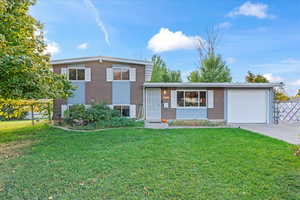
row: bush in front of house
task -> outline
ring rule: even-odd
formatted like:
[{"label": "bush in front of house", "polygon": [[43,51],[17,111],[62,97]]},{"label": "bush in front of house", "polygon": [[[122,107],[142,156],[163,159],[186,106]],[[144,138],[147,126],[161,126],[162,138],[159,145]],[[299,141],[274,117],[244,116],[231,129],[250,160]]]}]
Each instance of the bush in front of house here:
[{"label": "bush in front of house", "polygon": [[137,122],[133,119],[120,116],[120,111],[114,110],[109,107],[104,103],[98,104],[93,104],[87,107],[87,106],[80,104],[72,105],[65,113],[64,123],[69,126],[75,127],[81,129],[98,129],[102,128],[125,127],[130,127],[137,126]]}]

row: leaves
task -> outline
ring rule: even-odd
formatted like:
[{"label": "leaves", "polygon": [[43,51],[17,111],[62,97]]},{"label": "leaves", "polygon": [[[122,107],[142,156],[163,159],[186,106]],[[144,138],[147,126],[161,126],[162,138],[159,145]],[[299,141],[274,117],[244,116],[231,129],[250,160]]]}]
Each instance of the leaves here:
[{"label": "leaves", "polygon": [[35,112],[43,112],[43,111],[48,114],[49,105],[50,103],[50,108],[52,108],[52,101],[50,100],[45,100],[41,101],[35,100],[22,100],[4,99],[0,99],[0,118],[9,119],[20,119],[24,117],[25,117],[26,113],[31,111],[31,106],[33,106],[34,113]]},{"label": "leaves", "polygon": [[0,97],[6,99],[30,99],[53,98],[65,98],[71,94],[73,89],[72,85],[62,76],[54,73],[50,70],[49,55],[44,54],[46,46],[42,30],[43,28],[42,24],[28,14],[29,7],[35,4],[35,0],[16,0],[12,1],[8,0],[0,0],[0,84]]},{"label": "leaves", "polygon": [[180,71],[173,71],[168,69],[165,62],[164,62],[160,56],[156,55],[155,54],[152,58],[153,65],[153,69],[152,73],[151,82],[182,82],[181,75]]},{"label": "leaves", "polygon": [[220,55],[209,54],[203,59],[202,59],[200,68],[195,71],[191,72],[192,73],[188,76],[188,80],[191,82],[231,82],[232,78],[230,74],[230,70],[222,59]]},{"label": "leaves", "polygon": [[248,73],[246,77],[245,78],[247,82],[252,83],[269,83],[269,80],[262,75],[258,74],[256,75],[252,73],[249,71],[248,72]]}]

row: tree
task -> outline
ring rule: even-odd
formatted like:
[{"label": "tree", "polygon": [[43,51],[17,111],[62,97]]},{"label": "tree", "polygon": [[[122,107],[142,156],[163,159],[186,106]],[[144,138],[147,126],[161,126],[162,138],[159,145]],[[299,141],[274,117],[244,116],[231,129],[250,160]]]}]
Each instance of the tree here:
[{"label": "tree", "polygon": [[50,56],[45,54],[46,47],[42,29],[44,27],[38,21],[28,14],[29,7],[35,5],[35,0],[0,0],[0,85],[0,97],[4,99],[30,99],[53,98],[65,98],[70,95],[71,95],[73,88],[70,82],[65,79],[62,75],[56,74],[51,71],[49,62]]},{"label": "tree", "polygon": [[275,92],[274,99],[278,101],[286,101],[290,100],[290,97],[285,94],[284,92],[277,89],[276,91],[275,89]]},{"label": "tree", "polygon": [[[245,78],[246,82],[251,83],[268,83],[270,82],[267,78],[262,75],[258,74],[255,74],[249,71],[248,72]],[[275,100],[280,101],[286,101],[290,100],[290,97],[286,95],[283,89],[279,88],[277,88],[276,90],[275,88],[274,98]]]},{"label": "tree", "polygon": [[210,54],[212,55],[207,55],[207,57],[203,59],[201,63],[201,67],[197,70],[193,72],[188,76],[188,80],[191,82],[231,82],[232,78],[230,74],[230,70],[226,64],[222,59],[220,55],[216,55]]},{"label": "tree", "polygon": [[196,71],[191,72],[189,76],[187,78],[189,82],[201,82],[200,79],[200,73],[197,69]]},{"label": "tree", "polygon": [[300,98],[300,89],[298,89],[298,91],[295,97],[298,98]]},{"label": "tree", "polygon": [[153,69],[151,78],[151,82],[181,82],[182,80],[180,71],[170,70],[167,68],[166,64],[159,55],[154,55],[152,58],[153,65]]},{"label": "tree", "polygon": [[214,28],[207,30],[207,35],[206,40],[199,39],[198,42],[199,44],[197,50],[199,54],[200,59],[200,63],[198,67],[199,68],[194,71],[189,74],[188,79],[191,82],[231,82],[232,78],[230,74],[230,70],[225,61],[223,61],[221,55],[220,55],[216,53],[216,49],[220,40],[220,36],[218,30]]},{"label": "tree", "polygon": [[247,82],[252,83],[269,83],[269,80],[267,78],[262,75],[258,74],[256,75],[249,71],[248,72],[248,73],[245,78]]}]

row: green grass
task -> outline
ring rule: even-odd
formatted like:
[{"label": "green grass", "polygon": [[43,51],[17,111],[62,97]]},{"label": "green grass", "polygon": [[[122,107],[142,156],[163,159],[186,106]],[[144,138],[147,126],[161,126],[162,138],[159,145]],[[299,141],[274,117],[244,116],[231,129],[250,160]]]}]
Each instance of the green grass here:
[{"label": "green grass", "polygon": [[293,155],[294,146],[280,141],[239,129],[172,129],[168,130],[128,129],[110,130],[98,132],[67,132],[59,129],[51,128],[46,125],[42,125],[33,129],[24,129],[22,134],[30,134],[27,138],[38,139],[34,145],[23,150],[24,154],[19,157],[0,162],[0,199],[47,199],[51,197],[55,199],[188,199],[264,199],[300,199],[300,158]]},{"label": "green grass", "polygon": [[38,122],[35,122],[35,126],[32,126],[32,121],[30,120],[24,120],[22,121],[0,121],[0,143],[8,142],[13,141],[29,138],[31,138],[36,134],[42,129],[45,128],[44,125],[47,121],[43,120]]}]

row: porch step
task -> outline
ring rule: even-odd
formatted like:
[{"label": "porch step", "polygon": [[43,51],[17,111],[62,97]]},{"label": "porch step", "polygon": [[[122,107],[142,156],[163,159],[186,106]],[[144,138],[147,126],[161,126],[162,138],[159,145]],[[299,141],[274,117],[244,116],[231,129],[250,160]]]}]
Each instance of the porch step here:
[{"label": "porch step", "polygon": [[168,128],[168,124],[166,123],[151,121],[145,121],[145,126],[144,126],[145,128],[158,129],[164,129]]}]

